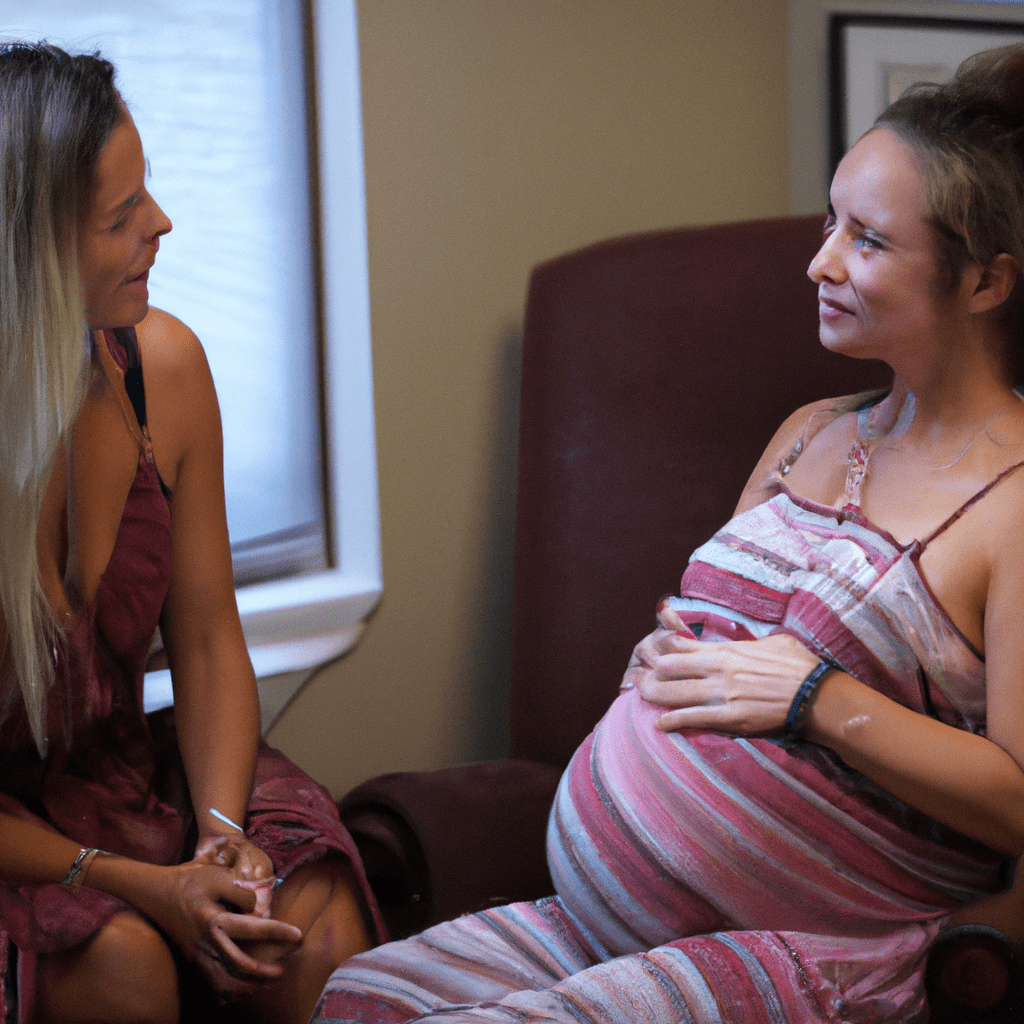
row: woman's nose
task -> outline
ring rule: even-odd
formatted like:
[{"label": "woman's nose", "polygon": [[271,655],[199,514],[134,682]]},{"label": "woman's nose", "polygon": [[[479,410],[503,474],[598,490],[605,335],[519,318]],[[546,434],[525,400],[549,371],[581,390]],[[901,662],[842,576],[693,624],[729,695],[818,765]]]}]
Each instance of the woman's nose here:
[{"label": "woman's nose", "polygon": [[827,281],[835,282],[843,279],[845,275],[841,258],[837,252],[835,243],[836,233],[832,232],[824,239],[821,246],[809,265],[807,272],[809,278],[817,284]]},{"label": "woman's nose", "polygon": [[165,235],[172,230],[172,223],[159,205],[150,197],[153,209],[152,234],[154,241],[158,240],[160,236]]},{"label": "woman's nose", "polygon": [[157,209],[158,213],[158,225],[154,233],[157,237],[168,234],[172,229],[172,222],[158,205]]}]

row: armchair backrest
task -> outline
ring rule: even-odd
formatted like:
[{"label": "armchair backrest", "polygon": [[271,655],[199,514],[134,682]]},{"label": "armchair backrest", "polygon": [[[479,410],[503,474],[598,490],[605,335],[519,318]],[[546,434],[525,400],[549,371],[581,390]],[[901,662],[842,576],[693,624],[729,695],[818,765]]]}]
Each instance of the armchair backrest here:
[{"label": "armchair backrest", "polygon": [[831,354],[818,344],[815,287],[806,276],[807,265],[820,244],[823,218],[817,216],[682,229],[609,240],[537,266],[529,287],[524,330],[512,640],[511,756],[563,765],[612,700],[634,644],[653,627],[657,598],[676,590],[690,553],[730,517],[743,486],[762,451],[783,419],[803,402],[884,385],[890,375],[884,366]]}]

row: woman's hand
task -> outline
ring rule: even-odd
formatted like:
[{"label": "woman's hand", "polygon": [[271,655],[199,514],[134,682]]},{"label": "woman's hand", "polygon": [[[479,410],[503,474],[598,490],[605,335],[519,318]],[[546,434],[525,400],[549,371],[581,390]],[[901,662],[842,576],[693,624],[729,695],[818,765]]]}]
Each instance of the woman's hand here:
[{"label": "woman's hand", "polygon": [[233,868],[239,878],[250,880],[270,879],[273,875],[273,865],[268,856],[261,850],[250,842],[242,832],[228,833],[210,832],[197,843],[193,860]]},{"label": "woman's hand", "polygon": [[636,687],[645,701],[669,710],[659,718],[658,725],[664,732],[685,728],[701,728],[742,736],[779,734],[800,684],[820,659],[788,634],[775,634],[758,640],[710,643],[694,640],[676,613],[665,605],[659,609],[660,627],[637,645],[623,682]]},{"label": "woman's hand", "polygon": [[678,653],[681,644],[686,638],[695,639],[692,633],[679,616],[668,604],[669,598],[665,597],[659,603],[657,613],[659,625],[652,633],[642,639],[635,647],[620,686],[623,690],[635,688],[653,670],[659,658],[666,654]]},{"label": "woman's hand", "polygon": [[256,903],[253,913],[260,917],[269,917],[275,881],[272,862],[266,854],[247,839],[242,832],[232,833],[210,833],[197,844],[193,860],[198,862],[223,866],[233,870],[235,883],[255,893]]},{"label": "woman's hand", "polygon": [[201,968],[217,991],[225,995],[239,994],[258,982],[279,978],[283,972],[281,964],[259,961],[245,952],[243,945],[248,942],[281,943],[284,951],[301,942],[303,933],[293,925],[258,915],[258,898],[254,886],[271,891],[269,882],[239,880],[233,868],[197,860],[161,870],[157,882],[135,904],[162,928],[183,953]]}]

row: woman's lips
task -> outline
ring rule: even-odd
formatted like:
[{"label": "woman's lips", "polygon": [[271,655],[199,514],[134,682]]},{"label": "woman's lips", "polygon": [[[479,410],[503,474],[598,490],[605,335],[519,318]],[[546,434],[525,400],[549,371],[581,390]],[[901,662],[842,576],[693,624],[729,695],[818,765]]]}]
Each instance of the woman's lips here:
[{"label": "woman's lips", "polygon": [[833,299],[825,296],[819,296],[819,312],[820,316],[828,318],[835,318],[846,315],[852,315],[853,311],[849,308]]}]

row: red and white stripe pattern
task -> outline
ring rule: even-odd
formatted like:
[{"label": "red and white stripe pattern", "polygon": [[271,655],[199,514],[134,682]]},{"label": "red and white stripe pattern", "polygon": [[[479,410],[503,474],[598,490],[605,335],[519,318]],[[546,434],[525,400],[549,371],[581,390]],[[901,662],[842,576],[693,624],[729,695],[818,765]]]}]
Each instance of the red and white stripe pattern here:
[{"label": "red and white stripe pattern", "polygon": [[[314,1020],[489,1022],[679,1022],[766,1024],[858,1021],[909,1024],[926,1020],[920,977],[926,950],[948,912],[998,889],[1005,866],[1001,855],[902,803],[824,749],[808,743],[736,738],[691,729],[665,735],[654,726],[660,711],[625,689],[576,754],[563,779],[549,822],[548,853],[558,897],[535,904],[518,904],[466,917],[355,958],[332,975]],[[838,511],[782,493],[735,519],[693,555],[674,606],[704,640],[752,638],[780,630],[789,631],[892,699],[964,729],[985,731],[984,662],[940,607],[919,569],[926,541],[903,545],[872,525],[854,505]]]}]

